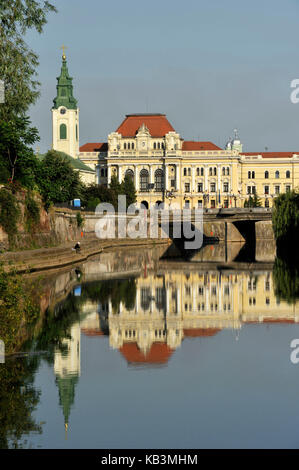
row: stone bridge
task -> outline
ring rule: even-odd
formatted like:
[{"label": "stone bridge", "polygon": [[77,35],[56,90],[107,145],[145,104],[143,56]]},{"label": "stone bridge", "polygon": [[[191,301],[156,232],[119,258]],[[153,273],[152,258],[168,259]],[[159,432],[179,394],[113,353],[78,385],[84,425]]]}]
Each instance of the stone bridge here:
[{"label": "stone bridge", "polygon": [[[262,240],[264,242],[274,244],[274,235],[272,227],[272,213],[271,209],[265,208],[236,208],[234,209],[205,209],[203,212],[203,218],[202,222],[198,220],[194,211],[190,211],[192,228],[193,231],[203,232],[203,244],[222,242],[246,242],[246,246],[243,251],[244,256],[254,261],[257,242]],[[185,242],[189,239],[183,236],[182,222],[177,214],[172,216],[170,212],[169,221],[169,236],[180,250],[184,251]],[[168,230],[163,220],[162,212],[159,221],[162,230]],[[182,238],[176,238],[175,234],[181,231]]]}]

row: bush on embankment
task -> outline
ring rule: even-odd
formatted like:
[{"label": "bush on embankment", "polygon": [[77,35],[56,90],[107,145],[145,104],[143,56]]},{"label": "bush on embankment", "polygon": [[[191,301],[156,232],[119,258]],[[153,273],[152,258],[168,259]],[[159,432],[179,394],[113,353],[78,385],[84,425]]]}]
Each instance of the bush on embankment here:
[{"label": "bush on embankment", "polygon": [[41,198],[36,192],[26,189],[10,185],[0,188],[0,228],[2,228],[0,235],[0,248],[4,249],[35,248],[38,243],[38,239],[43,231],[48,228],[41,225],[41,212],[44,211]]},{"label": "bush on embankment", "polygon": [[24,282],[23,277],[13,272],[7,273],[0,264],[0,339],[4,341],[6,354],[15,352],[24,341],[24,339],[27,335],[26,330],[35,323],[39,316],[40,309],[38,304],[34,302],[31,290],[34,286],[30,286]]}]

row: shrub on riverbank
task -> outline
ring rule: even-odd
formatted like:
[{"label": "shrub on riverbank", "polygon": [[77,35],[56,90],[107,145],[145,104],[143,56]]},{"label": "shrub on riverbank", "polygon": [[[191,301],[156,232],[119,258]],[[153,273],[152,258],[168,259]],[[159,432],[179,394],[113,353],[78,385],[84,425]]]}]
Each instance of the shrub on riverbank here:
[{"label": "shrub on riverbank", "polygon": [[28,286],[24,281],[23,277],[13,272],[7,273],[0,264],[0,339],[4,341],[6,353],[11,353],[17,350],[24,340],[27,328],[33,325],[39,316],[40,309],[38,304],[34,302],[30,287],[33,288],[33,286]]},{"label": "shrub on riverbank", "polygon": [[26,228],[29,233],[30,233],[33,227],[38,225],[38,224],[40,220],[40,209],[38,204],[30,192],[28,192],[25,199],[25,214]]},{"label": "shrub on riverbank", "polygon": [[8,235],[9,240],[9,244],[12,245],[14,241],[15,236],[17,233],[17,225],[20,215],[20,211],[16,197],[12,192],[5,188],[0,189],[0,226],[2,226],[4,230]]}]

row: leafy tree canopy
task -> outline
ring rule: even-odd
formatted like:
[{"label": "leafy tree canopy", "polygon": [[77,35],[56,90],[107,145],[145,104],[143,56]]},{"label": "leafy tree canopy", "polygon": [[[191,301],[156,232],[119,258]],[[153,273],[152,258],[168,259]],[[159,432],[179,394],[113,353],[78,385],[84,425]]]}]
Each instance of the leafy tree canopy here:
[{"label": "leafy tree canopy", "polygon": [[250,195],[248,199],[244,201],[244,207],[261,207],[262,205],[261,200],[257,194],[255,193],[253,197]]},{"label": "leafy tree canopy", "polygon": [[39,95],[38,89],[40,84],[36,79],[37,73],[37,68],[39,64],[37,54],[28,47],[24,39],[24,36],[28,30],[35,30],[39,33],[43,32],[43,28],[47,21],[47,16],[49,12],[56,11],[55,7],[48,1],[31,0],[0,0],[0,77],[5,83],[5,104],[0,106],[0,118],[9,119],[17,115],[24,115],[31,104],[35,103]]},{"label": "leafy tree canopy", "polygon": [[114,190],[103,185],[92,184],[83,189],[82,196],[82,205],[92,210],[94,210],[97,204],[102,203],[109,203],[116,207],[118,202],[117,198],[117,194]]},{"label": "leafy tree canopy", "polygon": [[0,120],[0,167],[3,171],[0,172],[0,183],[7,183],[9,179],[12,183],[15,179],[25,186],[30,187],[34,187],[36,169],[37,171],[38,161],[31,147],[35,142],[39,140],[38,132],[36,128],[30,126],[29,118],[25,117],[18,117],[13,120],[8,121]]},{"label": "leafy tree canopy", "polygon": [[127,207],[130,205],[135,203],[137,199],[136,196],[136,191],[134,183],[132,179],[129,175],[126,175],[124,179],[121,184],[121,194],[127,195],[126,196],[126,201]]},{"label": "leafy tree canopy", "polygon": [[45,155],[39,167],[38,177],[37,175],[38,184],[46,206],[47,208],[52,203],[68,202],[75,198],[80,197],[83,189],[83,186],[80,180],[78,171],[74,170],[66,154],[54,150],[50,150]]}]

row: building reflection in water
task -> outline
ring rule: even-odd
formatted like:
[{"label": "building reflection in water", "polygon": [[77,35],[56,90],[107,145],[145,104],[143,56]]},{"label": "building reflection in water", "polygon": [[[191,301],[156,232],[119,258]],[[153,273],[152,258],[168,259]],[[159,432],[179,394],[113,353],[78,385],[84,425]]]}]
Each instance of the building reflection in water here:
[{"label": "building reflection in water", "polygon": [[299,323],[298,302],[290,304],[277,298],[274,291],[272,270],[238,270],[229,269],[200,271],[200,265],[190,264],[190,270],[183,269],[180,265],[167,269],[163,266],[151,264],[149,269],[140,264],[141,277],[95,280],[95,274],[91,274],[90,266],[84,274],[81,289],[75,288],[76,295],[82,292],[80,308],[80,321],[70,328],[70,337],[64,340],[63,349],[55,352],[54,370],[59,391],[60,403],[64,414],[66,430],[68,426],[70,410],[74,402],[75,390],[80,374],[80,335],[98,337],[109,336],[110,347],[118,350],[130,366],[166,366],[174,352],[186,338],[212,337],[224,330],[234,330],[237,338],[242,327],[251,323]]}]

